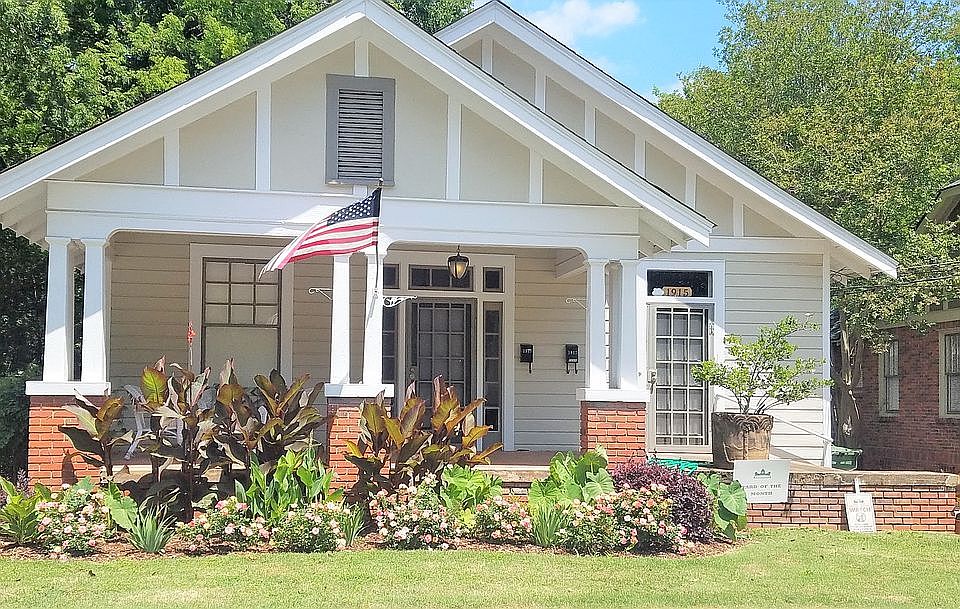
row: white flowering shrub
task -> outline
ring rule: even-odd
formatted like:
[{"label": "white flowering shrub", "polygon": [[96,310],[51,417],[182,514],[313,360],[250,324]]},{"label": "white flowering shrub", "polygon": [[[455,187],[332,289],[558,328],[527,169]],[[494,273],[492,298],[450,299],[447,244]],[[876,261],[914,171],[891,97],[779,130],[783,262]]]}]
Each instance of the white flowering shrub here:
[{"label": "white flowering shrub", "polygon": [[60,493],[51,493],[49,501],[38,502],[37,509],[39,541],[53,558],[64,558],[68,555],[89,555],[114,534],[109,515],[110,511],[105,502],[106,496],[98,487],[94,486],[87,480],[71,486],[65,485]]},{"label": "white flowering shrub", "polygon": [[343,549],[347,544],[344,529],[344,520],[351,515],[350,511],[340,503],[329,502],[327,503],[316,503],[300,508],[293,508],[273,527],[271,534],[271,545],[280,550],[290,552],[325,552]]},{"label": "white flowering shrub", "polygon": [[687,530],[683,526],[675,524],[672,518],[672,500],[668,498],[667,489],[664,485],[654,484],[647,488],[627,489],[611,494],[602,496],[596,501],[597,507],[611,514],[613,518],[617,546],[628,551],[641,552],[673,551],[684,555],[694,544],[686,538]]},{"label": "white flowering shrub", "polygon": [[178,536],[189,543],[188,550],[192,553],[201,553],[217,551],[246,550],[269,541],[270,533],[263,517],[251,518],[247,511],[248,506],[238,500],[234,495],[216,503],[213,508],[197,516],[188,523],[181,524],[178,530]]},{"label": "white flowering shrub", "polygon": [[532,522],[529,514],[524,506],[498,495],[488,499],[478,504],[475,511],[473,525],[470,529],[470,535],[475,539],[500,543],[528,543],[532,541]]},{"label": "white flowering shrub", "polygon": [[400,485],[395,493],[389,494],[383,489],[372,498],[369,505],[371,517],[386,546],[399,549],[447,549],[456,546],[462,535],[462,531],[458,519],[453,516],[441,502],[437,489],[437,478],[431,474],[427,476],[417,485],[412,486]]},{"label": "white flowering shrub", "polygon": [[648,488],[629,489],[602,495],[590,502],[574,501],[564,507],[569,523],[558,532],[559,545],[569,551],[579,554],[602,554],[614,551],[625,551],[643,553],[663,551],[672,551],[685,555],[694,544],[685,538],[686,529],[671,520],[672,503],[663,485],[652,485]]}]

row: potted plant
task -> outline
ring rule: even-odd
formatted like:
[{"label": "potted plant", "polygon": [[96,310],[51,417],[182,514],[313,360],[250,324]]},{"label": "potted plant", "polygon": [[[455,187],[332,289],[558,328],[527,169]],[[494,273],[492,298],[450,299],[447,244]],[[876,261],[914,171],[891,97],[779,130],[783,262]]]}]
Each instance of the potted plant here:
[{"label": "potted plant", "polygon": [[773,419],[766,411],[776,406],[787,405],[804,399],[833,382],[813,374],[825,361],[812,358],[794,357],[798,347],[787,340],[796,332],[819,329],[818,324],[787,316],[773,326],[761,327],[756,341],[747,342],[740,336],[733,334],[725,336],[724,343],[730,358],[727,362],[705,361],[691,367],[694,379],[726,390],[738,408],[734,411],[714,411],[711,416],[713,460],[717,467],[731,468],[734,460],[768,458]]}]

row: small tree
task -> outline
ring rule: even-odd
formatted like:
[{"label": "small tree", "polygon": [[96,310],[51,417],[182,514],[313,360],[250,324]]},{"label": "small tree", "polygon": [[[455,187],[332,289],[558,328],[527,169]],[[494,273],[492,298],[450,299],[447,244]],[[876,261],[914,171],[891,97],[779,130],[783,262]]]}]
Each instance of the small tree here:
[{"label": "small tree", "polygon": [[802,322],[791,315],[782,319],[774,326],[760,328],[758,340],[746,343],[741,336],[733,334],[725,336],[724,343],[732,359],[732,363],[720,363],[713,361],[705,361],[693,366],[691,375],[699,381],[727,389],[732,394],[740,413],[761,415],[774,406],[796,402],[811,396],[817,390],[829,385],[833,382],[813,375],[818,365],[823,365],[825,360],[798,357],[794,359],[794,355],[798,347],[787,339],[798,331],[819,329],[819,325],[812,322]]}]

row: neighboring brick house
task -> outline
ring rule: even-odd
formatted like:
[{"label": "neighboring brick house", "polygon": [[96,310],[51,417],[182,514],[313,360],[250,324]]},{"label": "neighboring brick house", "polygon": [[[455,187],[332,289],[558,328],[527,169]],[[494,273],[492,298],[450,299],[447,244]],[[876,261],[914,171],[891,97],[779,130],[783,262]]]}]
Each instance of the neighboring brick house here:
[{"label": "neighboring brick house", "polygon": [[[858,393],[863,434],[863,456],[861,466],[866,469],[891,469],[960,472],[960,306],[950,301],[927,315],[933,326],[922,333],[908,328],[898,328],[893,333],[893,339],[884,353],[864,359],[863,383]],[[956,220],[960,206],[960,180],[945,187],[938,195],[940,202],[922,223]]]}]

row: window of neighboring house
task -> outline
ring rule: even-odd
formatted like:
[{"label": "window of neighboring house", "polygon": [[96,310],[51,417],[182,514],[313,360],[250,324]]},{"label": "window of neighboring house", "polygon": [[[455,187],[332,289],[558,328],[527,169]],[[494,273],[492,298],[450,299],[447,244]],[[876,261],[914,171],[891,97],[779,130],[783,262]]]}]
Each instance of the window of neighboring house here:
[{"label": "window of neighboring house", "polygon": [[880,375],[879,400],[881,413],[892,414],[899,411],[899,341],[891,340],[885,352],[880,355]]},{"label": "window of neighboring house", "polygon": [[255,374],[268,374],[279,367],[280,323],[280,273],[273,272],[258,276],[266,261],[256,260],[203,258],[202,363],[218,371],[227,359],[233,358],[239,377],[252,379]]},{"label": "window of neighboring house", "polygon": [[395,107],[395,81],[391,79],[337,75],[327,75],[327,143],[326,178],[328,182],[348,184],[375,185],[381,178],[386,186],[394,183]]},{"label": "window of neighboring house", "polygon": [[943,348],[941,370],[941,385],[943,389],[943,413],[950,415],[960,415],[960,333],[943,334]]}]

